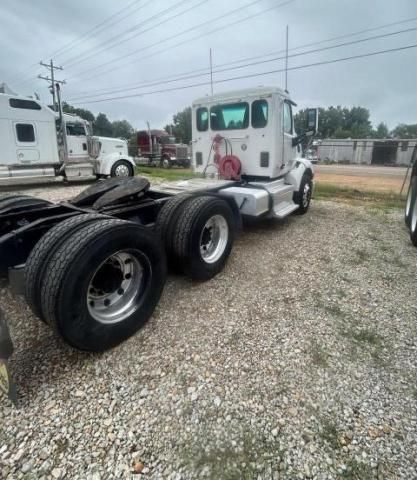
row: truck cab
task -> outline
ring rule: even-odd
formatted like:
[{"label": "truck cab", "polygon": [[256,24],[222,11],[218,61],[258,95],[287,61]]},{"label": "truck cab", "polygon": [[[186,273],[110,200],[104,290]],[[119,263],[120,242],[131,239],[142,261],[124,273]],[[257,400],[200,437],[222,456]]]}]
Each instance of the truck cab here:
[{"label": "truck cab", "polygon": [[189,168],[191,160],[187,145],[182,143],[177,142],[176,138],[172,135],[168,134],[165,130],[150,129],[137,132],[138,154],[139,158],[146,158],[150,164],[157,164],[164,168],[169,168],[175,165]]},{"label": "truck cab", "polygon": [[61,177],[68,180],[74,179],[78,180],[95,178],[99,176],[132,176],[134,172],[134,160],[128,155],[127,140],[93,136],[91,125],[79,116],[67,114],[60,115],[37,100],[16,95],[0,94],[0,143],[2,147],[0,154],[0,184],[10,184],[29,183]]},{"label": "truck cab", "polygon": [[[273,179],[281,177],[290,172],[296,161],[301,158],[300,149],[294,140],[297,136],[294,129],[293,108],[296,104],[291,100],[289,94],[279,88],[271,87],[264,87],[252,89],[233,91],[208,97],[200,98],[193,102],[192,124],[193,128],[193,166],[196,172],[202,173],[208,170],[216,170],[213,152],[216,148],[219,155],[233,154],[237,156],[241,163],[241,177],[246,178],[264,178]],[[220,136],[224,140],[220,142],[215,142]]]}]

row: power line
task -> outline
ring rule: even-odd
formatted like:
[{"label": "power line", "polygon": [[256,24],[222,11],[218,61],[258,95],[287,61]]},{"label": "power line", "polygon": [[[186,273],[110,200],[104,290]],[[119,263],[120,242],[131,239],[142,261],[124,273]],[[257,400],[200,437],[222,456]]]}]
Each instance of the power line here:
[{"label": "power line", "polygon": [[[289,71],[298,70],[306,68],[331,64],[356,59],[369,57],[383,54],[411,49],[417,47],[417,44],[410,45],[363,54],[346,57],[325,61],[291,67],[288,68]],[[114,97],[110,97],[102,99],[82,102],[84,104],[99,103],[104,101],[108,101],[140,97],[160,93],[182,90],[202,86],[210,85],[210,82],[202,82],[194,84],[153,91],[136,94]],[[277,69],[274,70],[239,76],[213,81],[213,84],[217,84],[237,80],[258,77],[266,75],[280,73],[286,70],[284,69]]]},{"label": "power line", "polygon": [[[332,49],[361,43],[372,40],[384,38],[391,36],[409,32],[417,30],[417,27],[413,27],[408,29],[382,34],[361,39],[329,46],[288,55],[288,58],[293,58],[309,54],[316,53]],[[265,60],[261,60],[241,65],[234,66],[227,68],[215,70],[211,73],[215,74],[238,69],[245,68],[275,61],[286,59],[286,55]],[[208,75],[208,73],[204,73],[202,74],[197,74],[185,76],[171,80],[161,80],[161,81],[149,84],[146,86],[154,86],[162,84],[171,83],[182,80],[187,80],[192,78],[196,78]],[[81,95],[74,97],[75,100],[79,100],[85,98],[92,98],[99,97],[107,93],[100,93],[102,94],[90,95]],[[145,88],[143,87],[132,87],[132,88],[116,90],[111,91],[110,93],[122,93],[131,90],[135,90],[139,88]]]},{"label": "power line", "polygon": [[[255,0],[245,5],[227,12],[221,15],[201,23],[176,34],[165,38],[159,41],[129,53],[120,57],[116,60],[110,60],[99,65],[83,71],[78,74],[78,76],[83,75],[91,71],[96,70],[111,63],[113,64],[145,50],[188,33],[191,31],[195,30],[231,15],[260,2],[264,0]],[[166,48],[161,51],[154,52],[148,56],[139,58],[142,60],[161,52],[165,52],[185,43],[187,43],[201,37],[206,36],[212,33],[253,18],[269,11],[294,2],[296,0],[287,0],[279,4],[273,6],[260,12],[253,14],[233,22],[201,34],[193,38],[185,40]],[[110,70],[106,70],[100,73],[101,74],[106,73],[113,70],[114,66]],[[88,77],[87,79],[95,77],[95,75],[92,77]]]},{"label": "power line", "polygon": [[[51,57],[62,56],[64,51],[66,51],[75,45],[95,35],[104,29],[114,25],[131,15],[142,7],[142,4],[132,11],[126,12],[129,9],[136,4],[140,3],[144,0],[134,0],[126,6],[118,10],[113,14],[108,16],[101,22],[94,27],[89,29],[82,34],[78,37],[66,44],[61,47],[48,56]],[[123,13],[126,13],[124,16],[115,21],[115,17]]]},{"label": "power line", "polygon": [[[202,0],[200,3],[172,16],[167,18],[152,26],[135,34],[128,38],[124,39],[120,39],[120,34],[112,37],[100,44],[101,48],[97,51],[95,47],[91,48],[86,52],[91,51],[93,52],[86,56],[76,56],[69,59],[67,63],[69,67],[85,61],[99,54],[104,51],[107,51],[109,47],[106,47],[107,44],[111,44],[110,48],[113,48],[121,44],[147,32],[167,22],[196,8],[208,0]],[[166,13],[174,10],[183,4],[188,2],[191,0],[182,0],[174,5],[165,9],[138,23],[122,33],[122,37],[138,29],[138,27],[142,26]],[[144,5],[154,2],[151,0]]]},{"label": "power line", "polygon": [[[381,25],[367,29],[354,32],[314,42],[296,46],[288,50],[291,51],[298,50],[302,48],[319,45],[323,43],[327,43],[331,41],[354,36],[364,33],[410,22],[417,20],[417,17],[412,18]],[[123,91],[132,90],[141,87],[154,85],[154,83],[159,81],[163,82],[172,81],[175,79],[179,80],[183,76],[201,72],[208,75],[208,70],[206,67],[197,69],[170,76],[161,77],[148,81],[139,83],[139,84],[131,82],[127,84],[118,86]],[[279,50],[267,54],[248,57],[216,65],[212,68],[219,68],[224,66],[228,66],[252,60],[279,54],[285,52],[285,50]],[[82,95],[88,95],[100,92],[104,94],[115,93],[114,87],[112,88],[105,88],[92,91],[80,92],[79,97]]]}]

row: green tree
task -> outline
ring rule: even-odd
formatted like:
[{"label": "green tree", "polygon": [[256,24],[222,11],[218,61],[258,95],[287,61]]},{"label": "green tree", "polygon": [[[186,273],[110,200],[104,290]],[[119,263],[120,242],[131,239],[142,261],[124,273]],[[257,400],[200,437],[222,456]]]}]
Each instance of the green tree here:
[{"label": "green tree", "polygon": [[79,108],[74,107],[65,102],[63,102],[62,108],[63,108],[64,113],[75,114],[88,121],[89,122],[93,123],[95,121],[95,117],[93,113],[90,111],[85,109]]},{"label": "green tree", "polygon": [[[371,135],[372,131],[371,123],[369,119],[370,114],[368,109],[361,107],[355,107],[349,108],[338,106],[331,106],[328,108],[319,108],[319,115],[318,136],[322,138],[352,138],[367,137]],[[295,126],[298,134],[302,133],[306,128],[306,116],[307,110],[301,110],[295,116]]]},{"label": "green tree", "polygon": [[93,124],[93,130],[95,135],[107,137],[112,137],[113,135],[113,129],[112,124],[108,119],[106,115],[102,113],[99,113],[96,118]]},{"label": "green tree", "polygon": [[177,138],[177,140],[187,144],[191,141],[192,137],[191,114],[191,107],[188,107],[173,116],[173,120],[172,124],[165,126],[165,130],[170,134],[172,130],[172,134]]},{"label": "green tree", "polygon": [[393,137],[400,138],[416,138],[417,136],[417,124],[400,124],[392,130],[391,134]]},{"label": "green tree", "polygon": [[111,125],[112,125],[112,136],[120,138],[129,139],[132,135],[134,132],[134,130],[131,124],[126,120],[123,120],[119,121],[113,121]]},{"label": "green tree", "polygon": [[376,138],[388,138],[389,136],[389,131],[387,126],[384,122],[380,122],[377,127],[375,131],[374,129],[372,136],[373,136]]}]

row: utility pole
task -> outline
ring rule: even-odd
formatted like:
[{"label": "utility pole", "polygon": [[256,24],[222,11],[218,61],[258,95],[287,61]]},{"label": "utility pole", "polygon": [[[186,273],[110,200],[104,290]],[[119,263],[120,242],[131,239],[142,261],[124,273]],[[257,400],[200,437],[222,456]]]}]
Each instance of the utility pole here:
[{"label": "utility pole", "polygon": [[51,59],[49,64],[41,62],[40,60],[40,65],[45,67],[49,69],[50,71],[50,77],[46,76],[38,75],[38,78],[45,80],[49,82],[50,82],[50,91],[52,95],[53,99],[53,108],[55,111],[57,110],[56,105],[56,93],[55,86],[57,83],[60,84],[66,84],[65,80],[56,80],[54,74],[55,70],[63,70],[63,66],[56,66],[53,64],[53,60]]}]

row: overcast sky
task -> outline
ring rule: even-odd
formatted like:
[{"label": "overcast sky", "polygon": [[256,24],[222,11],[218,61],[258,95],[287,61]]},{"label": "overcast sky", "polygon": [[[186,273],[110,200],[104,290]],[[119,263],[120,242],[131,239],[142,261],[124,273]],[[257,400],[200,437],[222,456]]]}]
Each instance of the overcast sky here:
[{"label": "overcast sky", "polygon": [[[48,61],[52,56],[56,64],[64,66],[64,71],[56,73],[57,78],[68,80],[63,87],[63,98],[74,105],[106,113],[111,120],[127,118],[135,128],[142,129],[148,119],[153,127],[163,126],[171,119],[172,114],[191,104],[192,100],[210,93],[209,84],[184,89],[109,101],[105,98],[152,92],[208,82],[209,48],[213,51],[214,71],[281,56],[278,52],[285,48],[285,31],[288,24],[290,55],[306,51],[407,29],[415,30],[364,42],[289,58],[289,68],[314,63],[417,44],[417,0],[411,0],[240,0],[119,0],[73,0],[66,2],[59,0],[0,0],[0,31],[2,47],[0,51],[0,84],[3,80],[15,91],[27,95],[37,92],[45,102],[51,102],[46,82],[35,78],[38,73],[48,75],[48,70],[35,64],[41,60]],[[291,71],[288,75],[288,89],[299,106],[361,105],[370,109],[373,123],[385,121],[391,129],[398,123],[417,123],[417,47],[381,55]],[[214,92],[262,85],[284,86],[284,74],[281,72],[214,84]],[[283,69],[285,60],[278,59],[261,64],[215,73],[213,81]],[[322,41],[395,22],[403,23],[299,49],[295,47]],[[173,77],[184,74],[194,77],[173,81]],[[133,89],[144,82],[149,85]],[[100,103],[87,103],[101,98]],[[252,58],[241,63],[235,61]],[[93,96],[105,92],[101,97]]]}]

